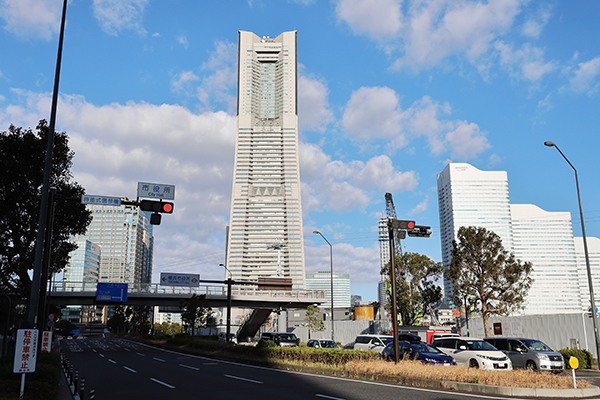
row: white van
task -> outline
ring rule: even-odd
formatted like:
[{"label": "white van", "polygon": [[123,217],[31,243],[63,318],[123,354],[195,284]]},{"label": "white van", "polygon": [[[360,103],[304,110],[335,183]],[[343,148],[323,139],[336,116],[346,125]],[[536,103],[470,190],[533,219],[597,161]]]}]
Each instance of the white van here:
[{"label": "white van", "polygon": [[368,334],[364,334],[362,335],[358,335],[355,341],[353,349],[356,350],[374,351],[375,352],[381,353],[385,347],[388,343],[393,342],[393,336],[386,335]]}]

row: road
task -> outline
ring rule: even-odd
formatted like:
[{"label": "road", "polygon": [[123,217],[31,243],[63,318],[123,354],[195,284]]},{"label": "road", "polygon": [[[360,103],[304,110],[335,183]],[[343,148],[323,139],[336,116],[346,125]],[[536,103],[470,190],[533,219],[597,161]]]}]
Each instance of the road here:
[{"label": "road", "polygon": [[90,338],[74,340],[62,340],[61,344],[64,354],[86,380],[86,388],[96,390],[96,399],[124,400],[141,399],[233,399],[237,400],[272,399],[321,399],[341,400],[402,399],[420,400],[501,399],[501,397],[465,394],[360,381],[350,379],[320,376],[253,366],[172,352],[149,347],[138,343],[116,338]]}]

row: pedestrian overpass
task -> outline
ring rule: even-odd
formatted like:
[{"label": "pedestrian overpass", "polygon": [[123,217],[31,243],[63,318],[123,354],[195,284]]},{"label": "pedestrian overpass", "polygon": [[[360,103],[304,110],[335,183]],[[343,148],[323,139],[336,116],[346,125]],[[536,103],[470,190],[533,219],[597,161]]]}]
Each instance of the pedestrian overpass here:
[{"label": "pedestrian overpass", "polygon": [[[48,303],[58,305],[131,305],[179,307],[182,301],[189,299],[194,295],[204,295],[210,307],[228,307],[228,285],[201,285],[197,287],[165,286],[156,283],[148,284],[128,283],[127,300],[123,302],[107,301],[96,301],[97,286],[96,282],[57,282],[52,284],[48,296]],[[255,309],[304,309],[311,305],[318,305],[327,301],[325,291],[300,289],[284,290],[267,290],[250,285],[246,282],[237,282],[233,281],[231,287],[231,307]]]}]

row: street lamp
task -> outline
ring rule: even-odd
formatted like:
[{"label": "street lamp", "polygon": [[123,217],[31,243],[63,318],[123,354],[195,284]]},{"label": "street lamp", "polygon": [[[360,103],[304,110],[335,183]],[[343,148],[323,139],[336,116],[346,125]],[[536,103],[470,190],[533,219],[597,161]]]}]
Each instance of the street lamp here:
[{"label": "street lamp", "polygon": [[324,236],[321,232],[317,231],[313,231],[314,234],[317,234],[321,236],[327,243],[330,247],[330,272],[331,294],[331,300],[330,298],[331,304],[331,340],[335,342],[334,335],[334,305],[333,296],[334,298],[333,291],[333,267],[332,250],[332,246],[330,243]]},{"label": "street lamp", "polygon": [[232,280],[232,276],[231,271],[227,268],[225,264],[218,264],[223,267],[224,267],[227,272],[229,272],[229,277],[227,280],[227,307],[226,330],[226,342],[230,342],[231,341],[230,337],[231,325],[231,294]]},{"label": "street lamp", "polygon": [[596,346],[597,357],[600,357],[600,338],[598,328],[598,323],[596,314],[597,310],[595,300],[591,270],[589,258],[585,228],[578,180],[577,170],[554,142],[548,141],[543,143],[549,147],[555,147],[572,168],[575,172],[575,176],[578,199],[582,233],[587,272],[591,306],[591,311],[594,329]]}]

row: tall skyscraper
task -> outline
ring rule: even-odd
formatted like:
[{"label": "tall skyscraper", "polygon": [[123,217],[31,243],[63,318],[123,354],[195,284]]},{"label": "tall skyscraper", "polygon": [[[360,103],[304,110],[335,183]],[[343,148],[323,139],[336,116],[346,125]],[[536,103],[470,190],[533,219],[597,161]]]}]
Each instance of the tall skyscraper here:
[{"label": "tall skyscraper", "polygon": [[92,212],[92,219],[85,236],[89,240],[100,247],[102,253],[98,276],[99,282],[126,283],[151,283],[152,270],[153,240],[152,227],[149,223],[148,215],[135,206],[125,205],[119,206],[87,205],[88,209]]},{"label": "tall skyscraper", "polygon": [[[575,248],[577,260],[578,273],[582,308],[584,311],[588,311],[591,307],[589,284],[583,241],[583,237],[575,237]],[[597,307],[600,307],[600,238],[587,236],[587,241],[588,253],[592,278],[595,302]]]},{"label": "tall skyscraper", "polygon": [[[499,235],[506,250],[514,253],[516,258],[524,262],[531,262],[533,266],[531,276],[534,280],[527,296],[522,314],[538,314],[578,312],[589,305],[589,292],[581,281],[586,264],[581,265],[583,258],[581,239],[573,237],[571,216],[569,212],[548,212],[532,204],[510,204],[507,175],[505,171],[481,171],[469,164],[451,163],[437,176],[440,223],[443,265],[448,268],[451,261],[452,243],[460,227],[465,226],[483,227]],[[444,279],[445,296],[444,301],[453,308],[455,304],[451,301],[452,289],[450,282]],[[594,261],[600,264],[600,255]],[[596,252],[600,253],[600,242]],[[593,243],[595,238],[587,238]],[[600,275],[593,279],[600,280]]]},{"label": "tall skyscraper", "polygon": [[[351,297],[350,274],[346,273],[339,273],[333,272],[333,303],[334,309],[341,308],[349,308],[351,305]],[[306,288],[309,290],[321,290],[325,292],[327,300],[327,302],[321,304],[318,306],[326,310],[331,308],[330,294],[331,292],[331,271],[321,271],[323,272],[309,273],[306,274]]]},{"label": "tall skyscraper", "polygon": [[282,277],[291,278],[295,288],[305,288],[304,250],[300,186],[298,144],[297,89],[297,31],[285,32],[273,39],[265,36],[260,37],[251,32],[239,31],[237,128],[234,171],[227,252],[227,267],[235,280],[255,281],[260,277]]},{"label": "tall skyscraper", "polygon": [[[509,192],[507,175],[506,171],[482,171],[466,163],[449,163],[441,173],[437,175],[438,198],[442,257],[443,266],[449,267],[451,261],[452,243],[460,227],[465,226],[474,226],[483,227],[494,232],[501,237],[503,245],[508,251],[513,251],[513,241],[511,223]],[[451,308],[456,307],[450,298],[453,289],[449,281],[444,278],[444,302]]]}]

